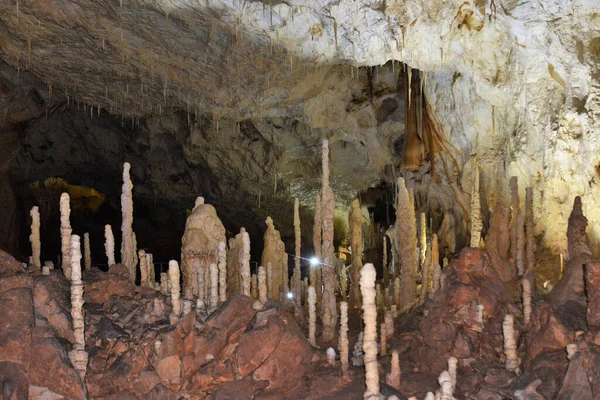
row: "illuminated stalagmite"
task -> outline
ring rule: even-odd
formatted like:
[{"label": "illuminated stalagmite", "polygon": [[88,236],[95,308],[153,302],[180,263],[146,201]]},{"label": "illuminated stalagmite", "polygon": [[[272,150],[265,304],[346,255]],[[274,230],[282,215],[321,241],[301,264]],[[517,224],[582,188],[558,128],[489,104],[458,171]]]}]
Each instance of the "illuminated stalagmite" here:
[{"label": "illuminated stalagmite", "polygon": [[378,351],[377,338],[377,313],[375,301],[375,288],[376,272],[374,266],[369,263],[363,266],[361,273],[360,286],[363,299],[362,303],[364,326],[363,349],[364,353],[365,379],[367,389],[364,395],[364,399],[379,399],[380,395],[379,378],[377,356]]},{"label": "illuminated stalagmite", "polygon": [[359,285],[360,277],[360,271],[362,267],[362,213],[359,200],[355,199],[351,202],[349,219],[350,235],[350,243],[352,251],[351,278],[350,297],[349,299],[352,309],[360,309],[360,298],[361,298]]},{"label": "illuminated stalagmite", "polygon": [[[60,197],[60,222],[61,244],[62,266],[63,273],[67,279],[70,279],[71,272],[70,243],[72,231],[70,223],[70,196],[66,193],[62,193]],[[113,261],[114,259],[114,237],[113,239]]]},{"label": "illuminated stalagmite", "polygon": [[121,263],[128,268],[131,282],[135,282],[136,276],[135,249],[133,227],[133,204],[132,193],[133,185],[130,176],[130,164],[126,161],[123,166],[123,172],[122,177],[123,181],[121,199],[122,222],[121,229],[122,233],[121,250]]},{"label": "illuminated stalagmite", "polygon": [[415,213],[410,201],[408,192],[403,178],[398,178],[397,185],[398,190],[396,212],[397,217],[396,222],[396,235],[399,257],[402,265],[401,274],[401,302],[399,309],[407,306],[416,298],[416,290],[415,271],[418,263],[416,251],[417,247],[416,224]]},{"label": "illuminated stalagmite", "polygon": [[[322,252],[321,248],[322,244],[322,211],[321,198],[319,194],[317,194],[315,200],[314,222],[313,227],[313,239],[314,257],[318,260],[320,260],[322,256]],[[310,265],[310,285],[315,288],[317,295],[317,306],[319,306],[322,295],[322,286],[321,265],[317,263]]]},{"label": "illuminated stalagmite", "polygon": [[302,293],[301,260],[301,230],[300,223],[299,204],[299,200],[300,199],[296,198],[294,204],[294,223],[295,245],[294,271],[292,277],[292,291],[294,295],[294,299],[297,305],[301,304]]},{"label": "illuminated stalagmite", "polygon": [[328,342],[335,337],[335,326],[337,319],[337,314],[335,294],[336,276],[334,269],[335,262],[334,247],[334,216],[335,206],[334,195],[329,183],[329,163],[328,156],[329,154],[328,141],[323,139],[322,152],[322,202],[323,206],[322,219],[323,228],[322,239],[322,253],[323,263],[322,268],[323,288],[324,286],[321,307],[321,316],[323,323],[323,339]]},{"label": "illuminated stalagmite", "polygon": [[[213,206],[209,204],[205,204],[203,197],[198,197],[191,213],[187,219],[184,234],[182,240],[182,263],[181,270],[183,281],[183,297],[190,300],[194,295],[198,297],[198,279],[197,275],[201,269],[204,277],[209,276],[209,268],[210,264],[219,264],[219,243],[225,241],[225,229]],[[200,267],[198,271],[194,268],[194,261],[198,261]],[[205,279],[205,290],[211,281]],[[208,295],[207,290],[204,295]]]},{"label": "illuminated stalagmite", "polygon": [[41,271],[41,252],[40,229],[40,215],[38,206],[34,206],[30,211],[31,221],[32,219],[31,228],[31,232],[29,237],[31,245],[32,253],[32,269],[35,271]]},{"label": "illuminated stalagmite", "polygon": [[88,354],[85,350],[84,319],[83,312],[83,303],[84,305],[83,294],[84,289],[83,286],[81,268],[81,254],[80,237],[76,235],[72,235],[70,244],[71,266],[71,313],[73,322],[74,336],[73,348],[69,353],[69,357],[73,365],[83,379],[85,377],[87,368]]},{"label": "illuminated stalagmite", "polygon": [[264,235],[264,246],[261,264],[266,265],[272,264],[272,284],[270,298],[275,300],[279,300],[284,282],[283,281],[283,260],[285,249],[283,242],[281,240],[279,231],[276,230],[272,219],[268,216],[265,222],[266,222],[267,228]]},{"label": "illuminated stalagmite", "polygon": [[114,255],[115,247],[114,237],[111,225],[107,224],[104,231],[105,233],[105,242],[104,246],[105,248],[105,253],[107,257],[107,263],[109,267],[115,264],[115,253]]}]

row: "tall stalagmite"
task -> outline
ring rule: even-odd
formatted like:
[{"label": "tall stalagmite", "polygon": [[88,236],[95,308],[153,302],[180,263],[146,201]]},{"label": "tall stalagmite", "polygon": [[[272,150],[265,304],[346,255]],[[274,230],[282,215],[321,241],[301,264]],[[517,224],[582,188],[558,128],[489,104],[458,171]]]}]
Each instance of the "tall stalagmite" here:
[{"label": "tall stalagmite", "polygon": [[324,287],[321,308],[321,316],[323,323],[323,337],[324,341],[329,341],[334,339],[335,335],[335,326],[337,319],[337,314],[335,294],[336,276],[334,269],[335,262],[334,247],[334,216],[335,204],[334,195],[329,183],[329,154],[328,141],[324,138],[322,148],[322,200],[323,204],[322,221],[323,225],[322,242],[322,252],[323,262],[322,269],[323,285]]},{"label": "tall stalagmite", "polygon": [[242,294],[246,296],[250,296],[250,239],[248,232],[244,231],[242,234],[242,247],[241,278],[241,282]]},{"label": "tall stalagmite", "polygon": [[83,312],[83,303],[84,305],[83,294],[84,288],[83,288],[81,268],[81,256],[80,237],[72,234],[70,244],[71,266],[71,303],[72,307],[71,312],[73,322],[74,336],[73,348],[69,353],[69,357],[75,369],[79,372],[82,379],[85,377],[87,366],[88,354],[85,350],[84,319]]},{"label": "tall stalagmite", "polygon": [[295,247],[294,270],[292,277],[292,290],[296,304],[301,305],[302,291],[301,262],[301,230],[300,223],[299,204],[299,200],[300,199],[296,198],[294,204],[294,223],[295,243]]},{"label": "tall stalagmite", "polygon": [[31,228],[31,232],[29,237],[31,245],[32,253],[32,266],[34,271],[41,271],[41,252],[40,229],[40,215],[38,206],[33,206],[30,211],[31,221],[32,219]]},{"label": "tall stalagmite", "polygon": [[105,243],[104,245],[105,249],[105,253],[107,257],[107,261],[108,267],[110,267],[115,264],[115,257],[114,252],[115,246],[114,237],[111,225],[107,224],[104,231],[105,233]]},{"label": "tall stalagmite", "polygon": [[268,216],[265,222],[267,226],[264,236],[264,246],[262,256],[261,265],[269,265],[271,262],[272,270],[272,284],[270,298],[278,301],[282,292],[284,283],[283,274],[284,265],[283,264],[283,259],[285,255],[285,247],[280,237],[280,233],[275,228],[272,218]]},{"label": "tall stalagmite", "polygon": [[146,260],[148,275],[148,286],[152,288],[155,288],[155,268],[153,260],[153,255],[150,253],[146,253]]},{"label": "tall stalagmite", "polygon": [[91,268],[91,255],[90,242],[89,233],[85,232],[87,233],[84,233],[84,264],[85,270],[90,270]]},{"label": "tall stalagmite", "polygon": [[181,314],[180,286],[180,273],[179,264],[174,259],[169,262],[169,279],[171,283],[171,290],[170,290],[172,305],[172,312],[170,318],[172,324],[174,324],[177,320]]},{"label": "tall stalagmite", "polygon": [[417,256],[417,245],[416,222],[414,209],[411,205],[408,192],[403,178],[398,178],[397,185],[398,191],[397,196],[396,217],[396,237],[398,248],[399,257],[402,266],[401,273],[401,303],[398,308],[401,309],[413,302],[416,296],[416,290],[415,271],[418,263]]},{"label": "tall stalagmite", "polygon": [[135,282],[136,277],[135,252],[134,237],[132,225],[133,223],[133,204],[132,193],[133,185],[130,176],[130,163],[124,162],[122,177],[123,181],[121,199],[122,223],[121,228],[122,233],[121,250],[121,263],[127,267],[130,273],[130,278],[131,282]]},{"label": "tall stalagmite", "polygon": [[340,324],[339,345],[338,350],[339,348],[340,355],[342,374],[344,376],[348,375],[349,357],[348,327],[348,303],[343,300],[340,304]]},{"label": "tall stalagmite", "polygon": [[310,286],[308,290],[308,299],[309,319],[309,337],[308,339],[310,344],[314,347],[316,347],[316,293],[314,287]]},{"label": "tall stalagmite", "polygon": [[375,288],[376,272],[373,264],[368,263],[363,266],[361,273],[360,284],[363,299],[362,303],[364,326],[363,346],[365,371],[366,374],[365,378],[367,389],[364,395],[364,399],[379,399],[380,392],[377,356],[378,351],[377,338],[377,313],[375,301]]},{"label": "tall stalagmite", "polygon": [[258,298],[260,302],[264,305],[267,301],[267,283],[266,270],[263,266],[259,266],[258,271]]},{"label": "tall stalagmite", "polygon": [[[66,193],[62,193],[60,197],[60,222],[61,244],[62,266],[63,273],[66,278],[70,280],[71,272],[70,243],[72,231],[70,223],[70,196]],[[114,237],[113,239],[113,250],[114,248]]]},{"label": "tall stalagmite", "polygon": [[471,234],[470,247],[475,248],[480,248],[481,237],[483,226],[481,211],[480,190],[479,167],[477,161],[474,159],[472,163],[472,180],[471,203]]},{"label": "tall stalagmite", "polygon": [[140,278],[140,286],[148,286],[148,268],[146,254],[144,250],[139,250],[138,255],[139,260]]},{"label": "tall stalagmite", "polygon": [[[322,255],[321,244],[322,246],[322,211],[321,198],[319,194],[317,194],[315,200],[314,222],[313,227],[313,239],[314,257],[319,260],[321,259]],[[315,288],[317,296],[317,305],[320,304],[322,293],[322,286],[321,265],[318,263],[310,266],[310,285]]]},{"label": "tall stalagmite", "polygon": [[355,310],[360,308],[361,302],[361,297],[359,284],[360,278],[360,271],[362,267],[362,212],[359,200],[355,199],[351,202],[349,219],[350,235],[350,242],[352,253],[351,274],[350,297],[350,307]]}]

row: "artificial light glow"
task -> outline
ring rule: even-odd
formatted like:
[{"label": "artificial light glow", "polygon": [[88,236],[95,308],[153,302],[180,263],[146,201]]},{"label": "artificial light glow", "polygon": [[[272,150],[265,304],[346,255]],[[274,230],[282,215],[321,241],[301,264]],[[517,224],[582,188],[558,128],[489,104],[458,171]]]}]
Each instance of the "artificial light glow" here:
[{"label": "artificial light glow", "polygon": [[287,293],[287,298],[290,299],[292,299],[293,298],[293,294],[290,292]]},{"label": "artificial light glow", "polygon": [[318,265],[319,263],[319,259],[316,257],[312,257],[310,260],[310,265],[313,266]]}]

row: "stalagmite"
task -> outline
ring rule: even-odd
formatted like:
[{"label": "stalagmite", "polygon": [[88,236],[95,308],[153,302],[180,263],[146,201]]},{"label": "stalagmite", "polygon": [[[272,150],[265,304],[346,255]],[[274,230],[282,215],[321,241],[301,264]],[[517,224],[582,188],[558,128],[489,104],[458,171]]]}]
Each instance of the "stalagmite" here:
[{"label": "stalagmite", "polygon": [[[315,205],[313,229],[313,238],[314,258],[321,261],[322,253],[321,249],[322,233],[322,213],[321,198],[319,194],[317,194],[315,200]],[[317,306],[319,306],[322,295],[322,286],[321,267],[320,263],[310,264],[310,285],[315,288],[317,295]]]},{"label": "stalagmite", "polygon": [[219,281],[219,301],[224,303],[227,299],[227,262],[226,245],[224,241],[220,241],[218,247],[218,252],[217,257],[218,261]]},{"label": "stalagmite", "polygon": [[329,152],[328,141],[324,138],[322,148],[322,201],[323,205],[322,220],[323,231],[322,236],[322,252],[323,262],[322,266],[323,292],[321,307],[321,313],[323,324],[323,338],[326,342],[334,339],[335,335],[335,326],[337,319],[337,313],[335,295],[336,274],[333,267],[335,262],[334,251],[334,216],[335,206],[334,195],[329,183],[329,162],[328,158]]},{"label": "stalagmite", "polygon": [[441,389],[441,393],[440,400],[454,400],[452,386],[452,380],[451,376],[448,371],[443,371],[439,377],[438,380]]},{"label": "stalagmite", "polygon": [[300,306],[301,304],[302,291],[301,290],[302,286],[301,281],[302,280],[301,273],[301,230],[300,223],[299,204],[299,200],[300,199],[296,198],[294,204],[294,223],[295,243],[295,247],[294,270],[292,277],[292,291],[297,305]]},{"label": "stalagmite", "polygon": [[331,347],[330,347],[326,350],[327,362],[330,366],[335,366],[335,362],[336,356],[335,349],[334,349]]},{"label": "stalagmite", "polygon": [[181,314],[180,286],[180,272],[178,262],[172,259],[169,263],[169,278],[171,283],[171,287],[170,294],[171,292],[172,312],[170,318],[172,325],[176,322]]},{"label": "stalagmite", "polygon": [[167,296],[169,295],[168,282],[168,274],[165,272],[164,272],[160,274],[160,290],[163,295]]},{"label": "stalagmite", "polygon": [[516,254],[515,263],[517,272],[520,277],[525,273],[524,244],[524,223],[523,216],[519,215],[517,218],[517,223],[516,227],[517,231],[516,244]]},{"label": "stalagmite", "polygon": [[155,288],[155,267],[153,261],[153,255],[150,253],[146,253],[146,266],[148,273],[147,272],[148,278],[148,286],[152,288]]},{"label": "stalagmite", "polygon": [[569,361],[578,351],[578,345],[573,343],[571,344],[569,344],[566,346],[567,358]]},{"label": "stalagmite", "polygon": [[362,303],[364,326],[364,333],[363,344],[365,371],[365,378],[367,389],[364,395],[364,399],[376,399],[380,398],[379,387],[379,380],[377,356],[377,313],[375,301],[375,286],[376,272],[373,264],[368,263],[363,266],[361,273],[360,286],[363,299]]},{"label": "stalagmite", "polygon": [[506,356],[506,360],[505,364],[508,371],[515,372],[518,376],[520,372],[519,365],[520,361],[517,355],[516,343],[514,329],[514,318],[511,314],[507,314],[504,319],[503,325],[504,345],[504,351]]},{"label": "stalagmite", "polygon": [[340,304],[340,324],[339,345],[338,350],[339,348],[340,355],[342,374],[345,377],[348,373],[349,352],[348,333],[348,303],[343,300]]},{"label": "stalagmite", "polygon": [[484,305],[480,304],[477,305],[476,314],[476,322],[481,325],[481,329],[483,329],[484,321]]},{"label": "stalagmite", "polygon": [[384,306],[383,295],[381,290],[381,286],[380,284],[376,284],[376,305],[378,310],[383,310]]},{"label": "stalagmite", "polygon": [[401,294],[400,279],[398,276],[394,281],[394,301],[395,305],[399,308],[401,307]]},{"label": "stalagmite", "polygon": [[393,350],[392,352],[390,366],[390,372],[386,376],[386,383],[397,390],[400,390],[401,378],[401,373],[399,361],[399,354],[397,350]]},{"label": "stalagmite", "polygon": [[139,250],[138,255],[139,260],[140,278],[140,286],[148,286],[148,274],[147,261],[146,254],[144,250]]},{"label": "stalagmite", "polygon": [[441,287],[441,281],[440,283],[442,273],[441,268],[439,264],[435,264],[434,267],[433,271],[432,290],[430,294],[431,298],[435,293],[439,291]]},{"label": "stalagmite", "polygon": [[340,274],[340,287],[342,299],[346,299],[347,297],[347,267],[342,259],[341,261]]},{"label": "stalagmite", "polygon": [[130,273],[130,278],[131,282],[135,282],[136,274],[136,266],[134,262],[135,256],[133,232],[132,223],[133,225],[133,204],[132,193],[133,185],[130,176],[130,164],[126,161],[123,166],[123,181],[121,199],[122,222],[121,229],[122,233],[121,252],[121,263],[127,267]]},{"label": "stalagmite", "polygon": [[[72,231],[70,223],[70,196],[66,193],[62,193],[60,197],[60,222],[61,244],[62,267],[63,273],[68,280],[70,280],[71,272],[70,243]],[[113,240],[113,249],[114,247],[114,238]]]},{"label": "stalagmite", "polygon": [[531,307],[531,292],[532,288],[531,285],[531,281],[527,277],[523,277],[522,282],[523,294],[522,292],[523,300],[523,304],[524,322],[527,327],[529,325],[532,308]]},{"label": "stalagmite", "polygon": [[241,269],[242,290],[242,294],[246,296],[250,296],[250,240],[249,235],[245,230],[242,234],[242,243],[243,245]]},{"label": "stalagmite", "polygon": [[308,290],[308,297],[309,319],[309,336],[308,340],[310,344],[314,347],[316,347],[316,292],[314,287],[310,286]]},{"label": "stalagmite", "polygon": [[392,311],[385,311],[384,316],[384,321],[386,325],[387,338],[388,337],[389,338],[393,336],[395,331],[394,324],[394,315]]},{"label": "stalagmite", "polygon": [[420,265],[423,266],[425,262],[427,245],[427,221],[425,213],[420,213],[420,218],[419,241],[419,247]]},{"label": "stalagmite", "polygon": [[[287,294],[287,289],[283,289],[284,272],[283,271],[285,268],[283,264],[285,258],[287,262],[287,256],[285,250],[285,246],[280,237],[280,232],[276,230],[273,221],[271,217],[267,217],[265,221],[267,228],[264,235],[264,246],[261,260],[261,264],[268,266],[271,262],[272,270],[272,283],[270,297],[275,300],[281,300],[281,293]],[[287,270],[285,271],[286,281],[285,285],[287,288]]]},{"label": "stalagmite", "polygon": [[517,216],[520,215],[520,206],[518,188],[518,179],[515,175],[509,179],[509,185],[511,197],[511,209],[510,232],[510,251],[512,263],[514,268],[516,269],[517,249]]},{"label": "stalagmite", "polygon": [[84,264],[85,270],[90,270],[91,268],[91,255],[90,244],[89,233],[85,232],[87,233],[84,233]]},{"label": "stalagmite", "polygon": [[480,248],[481,236],[483,226],[483,222],[481,214],[480,188],[479,167],[477,161],[473,159],[471,164],[472,168],[472,180],[471,203],[471,234],[470,247],[475,248]]},{"label": "stalagmite", "polygon": [[448,360],[448,373],[449,373],[451,377],[452,387],[452,391],[454,391],[456,386],[457,378],[457,370],[458,360],[454,357],[450,357]]},{"label": "stalagmite", "polygon": [[526,188],[525,205],[525,222],[524,220],[525,228],[525,269],[533,271],[534,263],[534,255],[535,251],[534,244],[534,226],[533,203],[533,190],[530,186]]},{"label": "stalagmite", "polygon": [[[107,224],[104,229],[105,235],[105,243],[104,245],[107,258],[108,268],[115,264],[115,257],[114,253],[115,245],[114,238],[111,225]],[[64,258],[64,252],[63,255]],[[62,216],[61,219],[62,221]]]},{"label": "stalagmite", "polygon": [[257,274],[252,274],[251,277],[251,297],[254,299],[258,299],[258,279]]},{"label": "stalagmite", "polygon": [[397,187],[398,188],[396,213],[397,217],[396,224],[396,238],[398,242],[398,251],[402,265],[401,280],[401,301],[400,308],[405,307],[413,302],[416,296],[416,284],[414,274],[418,263],[416,251],[417,247],[416,226],[415,213],[411,203],[407,189],[403,178],[398,178]]},{"label": "stalagmite", "polygon": [[31,233],[29,237],[31,245],[32,251],[32,267],[33,271],[41,271],[41,252],[40,229],[40,217],[39,210],[38,206],[33,206],[30,211],[30,215],[32,220],[31,229]]},{"label": "stalagmite", "polygon": [[350,299],[350,307],[355,310],[359,309],[361,304],[360,301],[361,297],[359,284],[360,278],[360,271],[362,267],[362,222],[363,218],[359,200],[355,198],[351,203],[349,217],[350,242],[352,253],[351,276]]},{"label": "stalagmite", "polygon": [[281,265],[282,263],[282,278],[281,297],[282,299],[287,298],[289,298],[290,294],[291,294],[289,284],[289,276],[288,261],[288,257],[284,250],[283,251],[282,260]]},{"label": "stalagmite", "polygon": [[228,242],[228,249],[226,255],[227,264],[226,268],[227,274],[227,294],[240,293],[240,265],[239,261],[240,259],[239,254],[241,250],[241,233],[238,233],[234,238],[230,238]]},{"label": "stalagmite", "polygon": [[264,305],[267,301],[267,282],[266,271],[264,267],[263,266],[259,266],[258,271],[258,298],[260,302]]},{"label": "stalagmite", "polygon": [[184,315],[184,316],[190,313],[192,309],[192,301],[188,300],[182,300],[182,315]]},{"label": "stalagmite", "polygon": [[73,322],[74,336],[73,347],[69,354],[71,362],[80,375],[83,380],[85,378],[88,358],[88,354],[85,350],[85,342],[84,325],[83,306],[84,302],[83,297],[84,288],[83,288],[81,268],[81,256],[80,237],[76,235],[72,235],[70,244],[71,272],[71,313]]},{"label": "stalagmite", "polygon": [[420,295],[420,304],[424,303],[430,290],[431,281],[432,259],[431,254],[427,254],[423,265],[422,278],[422,283]]},{"label": "stalagmite", "polygon": [[44,276],[50,275],[50,266],[48,261],[47,260],[44,264],[44,266],[42,268],[42,275],[46,275]]},{"label": "stalagmite", "polygon": [[380,326],[380,350],[379,354],[382,356],[385,356],[387,352],[387,338],[388,336],[386,327],[386,323],[381,323]]},{"label": "stalagmite", "polygon": [[217,308],[219,301],[219,273],[217,264],[214,263],[209,265],[210,271],[210,302],[209,304],[211,312]]},{"label": "stalagmite", "polygon": [[431,392],[427,392],[425,397],[424,400],[435,400],[435,395]]},{"label": "stalagmite", "polygon": [[271,298],[272,289],[273,283],[272,268],[272,264],[270,261],[267,265],[267,297],[270,298]]}]

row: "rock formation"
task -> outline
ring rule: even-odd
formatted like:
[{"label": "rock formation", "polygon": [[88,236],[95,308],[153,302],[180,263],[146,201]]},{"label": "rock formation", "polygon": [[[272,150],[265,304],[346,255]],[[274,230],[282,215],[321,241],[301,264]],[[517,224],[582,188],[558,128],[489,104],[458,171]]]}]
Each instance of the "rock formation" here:
[{"label": "rock formation", "polygon": [[[269,216],[266,220],[267,229],[264,235],[264,246],[261,261],[262,265],[271,265],[272,269],[272,284],[270,298],[277,300],[281,299],[282,288],[284,284],[283,279],[284,269],[283,262],[284,256],[286,256],[283,242],[281,241],[280,234],[275,228],[272,220]],[[285,273],[287,276],[287,271]]]},{"label": "rock formation", "polygon": [[363,348],[364,354],[365,378],[367,389],[364,396],[365,399],[379,399],[380,395],[379,376],[378,372],[377,359],[378,348],[377,343],[377,311],[375,301],[375,285],[376,273],[373,264],[365,264],[362,269],[361,274],[360,284],[362,296],[362,308],[364,312],[363,317],[365,329],[364,330]]},{"label": "rock formation", "polygon": [[340,303],[340,324],[339,343],[338,348],[340,353],[341,369],[344,376],[348,374],[349,362],[349,353],[348,330],[348,303],[344,301]]},{"label": "rock formation", "polygon": [[324,139],[322,146],[322,185],[321,189],[322,205],[322,244],[321,248],[323,260],[322,266],[323,292],[321,307],[321,317],[323,324],[323,339],[328,342],[335,337],[335,326],[337,319],[337,312],[335,294],[336,275],[334,269],[335,262],[334,247],[334,218],[335,204],[334,195],[329,183],[329,149],[328,140]]},{"label": "rock formation", "polygon": [[250,296],[250,241],[249,234],[243,230],[242,235],[242,244],[240,256],[241,256],[240,262],[241,274],[241,293],[246,296]]},{"label": "rock formation", "polygon": [[85,232],[87,233],[84,233],[84,262],[85,270],[90,270],[92,265],[91,256],[90,241],[89,237],[89,233]]},{"label": "rock formation", "polygon": [[130,164],[126,161],[123,165],[122,181],[123,180],[121,199],[122,222],[121,227],[122,238],[121,245],[121,263],[129,268],[131,282],[135,282],[136,276],[136,264],[135,260],[136,256],[136,249],[133,227],[133,199],[132,195],[133,185],[130,176]]},{"label": "rock formation", "polygon": [[40,227],[40,215],[38,206],[34,206],[30,211],[31,223],[31,232],[29,236],[29,240],[31,244],[32,256],[32,268],[33,272],[41,271],[41,250]]},{"label": "rock formation", "polygon": [[360,309],[360,288],[359,284],[360,278],[360,271],[362,267],[362,222],[363,218],[359,200],[355,199],[351,202],[349,215],[350,237],[350,243],[352,251],[351,277],[350,294],[350,307],[353,309]]},{"label": "rock formation", "polygon": [[[66,193],[61,193],[59,206],[60,210],[60,223],[61,245],[61,257],[62,263],[61,267],[66,278],[70,279],[71,260],[70,259],[70,243],[72,231],[70,223],[70,196]],[[113,250],[114,248],[114,238],[113,240]]]},{"label": "rock formation", "polygon": [[81,254],[80,237],[72,234],[70,246],[71,266],[71,313],[73,324],[73,334],[74,338],[73,347],[69,353],[69,357],[73,365],[80,375],[82,380],[85,378],[88,360],[88,354],[85,350],[85,344],[83,306],[84,302],[83,298],[84,290],[82,281],[81,258]]},{"label": "rock formation", "polygon": [[396,236],[398,252],[398,261],[401,262],[401,268],[399,264],[394,268],[401,271],[400,308],[405,307],[412,303],[416,297],[416,285],[415,274],[418,263],[416,252],[417,246],[417,238],[415,212],[411,204],[408,191],[403,178],[398,178],[397,185],[397,198],[396,213],[397,217],[396,224]]}]

